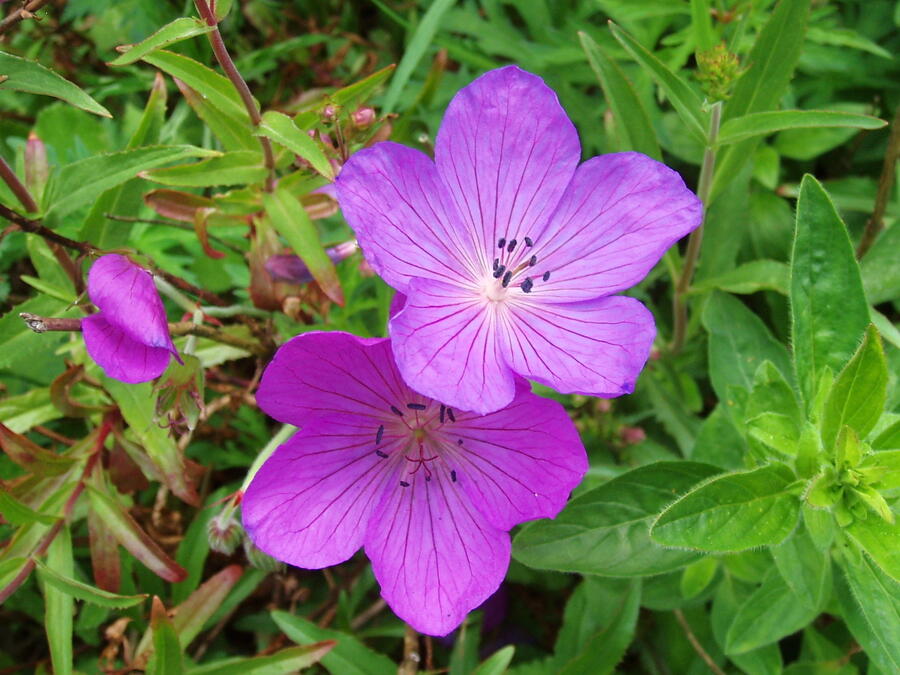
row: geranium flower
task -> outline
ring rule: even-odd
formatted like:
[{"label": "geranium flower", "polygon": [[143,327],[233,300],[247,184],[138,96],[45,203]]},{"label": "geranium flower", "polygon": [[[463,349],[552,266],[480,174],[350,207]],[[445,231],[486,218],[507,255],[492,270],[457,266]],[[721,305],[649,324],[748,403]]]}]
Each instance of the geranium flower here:
[{"label": "geranium flower", "polygon": [[702,205],[676,172],[642,154],[629,152],[598,156],[578,165],[581,149],[576,132],[553,91],[539,78],[512,65],[486,73],[457,94],[448,108],[436,140],[434,162],[419,151],[386,141],[353,154],[336,180],[339,204],[371,264],[387,283],[407,296],[406,306],[388,324],[400,373],[413,389],[459,408],[485,413],[507,406],[516,393],[515,373],[562,391],[609,397],[631,392],[656,334],[652,316],[638,300],[613,295],[639,282],[673,243],[700,224]]},{"label": "geranium flower", "polygon": [[460,624],[464,617],[497,589],[507,570],[510,554],[509,528],[523,521],[556,515],[587,470],[586,454],[575,427],[560,404],[531,394],[527,383],[520,379],[511,406],[485,417],[458,411],[412,391],[399,376],[388,339],[363,339],[344,333],[305,333],[282,345],[265,371],[256,397],[262,409],[277,420],[303,427],[264,463],[242,499],[243,523],[254,544],[270,555],[294,566],[317,569],[343,562],[364,546],[385,599],[396,614],[422,633],[444,636]]},{"label": "geranium flower", "polygon": [[81,325],[88,354],[103,369],[107,376],[128,383],[136,383],[152,380],[164,372],[172,355],[182,363],[170,336],[164,308],[149,272],[122,255],[111,254],[100,257],[91,267],[88,277],[88,296],[100,311],[84,318]]}]

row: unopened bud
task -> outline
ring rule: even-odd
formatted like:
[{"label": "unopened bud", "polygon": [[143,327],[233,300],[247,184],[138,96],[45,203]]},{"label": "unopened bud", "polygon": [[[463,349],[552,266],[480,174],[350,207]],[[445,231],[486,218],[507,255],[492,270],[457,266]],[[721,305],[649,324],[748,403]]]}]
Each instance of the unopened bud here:
[{"label": "unopened bud", "polygon": [[282,563],[263,552],[251,541],[249,537],[245,537],[243,543],[243,547],[248,561],[252,566],[265,572],[272,572],[282,568]]},{"label": "unopened bud", "polygon": [[713,102],[726,100],[730,95],[732,85],[742,73],[739,60],[737,56],[728,51],[724,44],[720,44],[712,49],[697,53],[696,57],[698,69],[696,76],[708,98]]},{"label": "unopened bud", "polygon": [[[277,254],[269,257],[265,263],[265,269],[275,280],[301,284],[312,282],[313,277],[307,266],[298,256]],[[354,239],[325,250],[332,262],[336,264],[350,256],[358,249],[358,245]]]},{"label": "unopened bud", "polygon": [[37,134],[30,132],[25,146],[24,159],[25,181],[28,190],[36,199],[41,195],[49,175],[49,167],[45,145]]},{"label": "unopened bud", "polygon": [[209,545],[212,550],[230,556],[241,542],[244,535],[242,527],[232,515],[232,509],[226,508],[223,512],[210,520],[207,529],[207,533]]},{"label": "unopened bud", "polygon": [[333,120],[336,116],[336,109],[334,105],[328,104],[323,109],[322,113],[322,117],[327,121]]},{"label": "unopened bud", "polygon": [[620,437],[626,445],[634,445],[643,441],[646,439],[646,433],[641,427],[632,427],[624,426],[619,430]]},{"label": "unopened bud", "polygon": [[367,128],[373,124],[376,118],[374,109],[370,107],[359,107],[352,115],[353,122],[356,127],[362,129]]}]

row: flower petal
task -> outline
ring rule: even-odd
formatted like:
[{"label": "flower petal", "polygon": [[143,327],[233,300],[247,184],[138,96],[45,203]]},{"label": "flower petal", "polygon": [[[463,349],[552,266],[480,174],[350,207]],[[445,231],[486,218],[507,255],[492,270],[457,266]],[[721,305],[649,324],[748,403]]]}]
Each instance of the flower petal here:
[{"label": "flower petal", "polygon": [[555,93],[538,77],[515,66],[508,66],[485,73],[458,93],[448,107],[436,140],[435,159],[441,177],[466,225],[482,244],[483,268],[488,269],[499,239],[523,238],[543,229],[575,171],[581,152],[577,132],[561,106]]},{"label": "flower petal", "polygon": [[149,346],[135,340],[127,333],[117,326],[107,321],[107,313],[98,313],[85,317],[82,321],[82,330],[86,348],[89,355],[104,371],[107,376],[126,383],[136,383],[149,381],[161,375],[167,367],[171,357],[170,353],[166,348]]},{"label": "flower petal", "polygon": [[562,393],[577,393],[595,396],[613,397],[632,392],[637,377],[646,362],[655,334],[653,315],[638,301],[630,297],[616,296],[574,303],[554,304],[534,301],[514,303],[504,325],[508,347],[507,360],[515,372],[553,388]]},{"label": "flower petal", "polygon": [[512,401],[515,391],[513,376],[503,359],[503,349],[498,343],[491,308],[476,294],[438,281],[416,279],[411,282],[404,308],[390,320],[389,327],[397,366],[404,379],[411,388],[428,397],[459,409],[485,413],[500,409]]},{"label": "flower petal", "polygon": [[493,527],[470,502],[465,493],[451,480],[446,472],[437,470],[429,483],[419,478],[405,488],[389,489],[370,522],[365,539],[365,550],[372,563],[373,571],[382,589],[382,595],[395,613],[419,632],[439,636],[447,635],[462,622],[468,612],[477,607],[499,587],[509,565],[510,543],[508,534]]},{"label": "flower petal", "polygon": [[247,489],[242,502],[243,524],[256,546],[273,557],[299,567],[317,569],[345,561],[362,546],[367,525],[389,481],[399,471],[397,461],[403,462],[402,453],[398,453],[396,462],[375,455],[375,429],[367,419],[344,415],[315,420],[293,436],[265,462]]},{"label": "flower petal", "polygon": [[[642,280],[670,246],[698,226],[702,220],[702,203],[686,186],[678,173],[641,153],[627,152],[594,157],[580,166],[545,231],[536,236],[533,251],[538,259],[533,276],[536,282],[532,292],[554,302],[584,300],[612,294],[628,288]],[[539,279],[548,270],[551,278],[545,282]]]},{"label": "flower petal", "polygon": [[354,229],[367,260],[385,281],[397,290],[405,291],[410,278],[418,277],[442,280],[456,284],[467,271],[473,279],[476,273],[471,241],[463,245],[465,233],[445,188],[440,183],[434,163],[421,152],[395,143],[383,142],[354,154],[344,166],[336,182],[339,203],[349,225]]},{"label": "flower petal", "polygon": [[513,403],[500,411],[481,417],[465,413],[457,414],[457,423],[448,426],[451,433],[464,442],[452,447],[452,452],[445,454],[448,464],[454,468],[459,482],[471,501],[494,527],[505,531],[522,522],[543,517],[553,517],[563,508],[573,488],[579,484],[588,468],[587,456],[577,431],[563,407],[558,402],[533,395],[526,387],[519,391]]},{"label": "flower petal", "polygon": [[166,349],[178,358],[178,354],[170,336],[164,307],[157,291],[151,274],[122,255],[109,254],[101,257],[91,267],[88,278],[88,293],[91,300],[101,311],[108,322],[127,334],[135,341],[151,347],[160,347]]},{"label": "flower petal", "polygon": [[391,357],[389,341],[385,339],[366,339],[339,332],[311,332],[297,336],[280,347],[266,369],[256,396],[260,407],[269,415],[280,421],[302,426],[315,418],[337,413],[382,417],[391,415],[390,407],[409,398],[409,390],[402,382]]}]

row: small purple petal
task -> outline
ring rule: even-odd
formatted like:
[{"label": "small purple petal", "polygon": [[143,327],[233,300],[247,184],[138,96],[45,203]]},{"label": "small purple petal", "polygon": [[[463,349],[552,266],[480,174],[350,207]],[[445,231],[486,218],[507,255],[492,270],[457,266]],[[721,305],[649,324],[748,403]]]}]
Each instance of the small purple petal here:
[{"label": "small purple petal", "polygon": [[536,284],[534,293],[554,302],[579,301],[612,294],[630,287],[642,280],[670,246],[698,226],[702,219],[702,203],[686,186],[677,172],[642,154],[628,152],[594,157],[580,166],[546,229],[535,235],[536,276],[551,271],[551,279]]},{"label": "small purple petal", "polygon": [[[265,263],[265,269],[275,280],[301,284],[309,283],[314,279],[308,267],[298,256],[290,254],[277,254],[269,257]],[[333,247],[326,249],[326,253],[333,263],[337,264],[354,254],[359,248],[357,242],[353,240],[339,244]]]},{"label": "small purple petal", "polygon": [[148,346],[137,341],[119,327],[106,320],[106,313],[102,312],[85,317],[82,321],[82,332],[88,354],[104,371],[108,377],[128,383],[137,383],[152,380],[161,375],[167,368],[171,355],[166,348]]},{"label": "small purple petal", "polygon": [[515,391],[512,371],[504,364],[504,346],[497,341],[501,335],[494,325],[504,319],[491,313],[492,307],[481,298],[458,287],[432,280],[416,279],[409,286],[406,305],[389,323],[397,366],[411,388],[427,396],[458,408],[482,413],[497,410],[512,401]]},{"label": "small purple petal", "polygon": [[416,480],[404,489],[386,490],[384,499],[371,520],[366,536],[365,550],[372,562],[373,571],[382,589],[382,595],[397,615],[417,630],[430,635],[443,636],[456,628],[470,611],[479,605],[499,587],[508,567],[511,543],[507,533],[492,526],[472,504],[467,496],[446,472],[435,471],[432,481]]},{"label": "small purple petal", "polygon": [[581,150],[576,130],[560,105],[556,94],[538,77],[515,66],[506,66],[482,75],[458,93],[448,107],[436,139],[435,158],[439,173],[467,227],[475,233],[485,255],[491,252],[500,238],[523,238],[544,228],[573,174],[580,158]]},{"label": "small purple petal", "polygon": [[636,379],[647,360],[655,334],[653,315],[638,301],[630,297],[615,296],[575,303],[553,304],[535,300],[517,303],[509,310],[513,317],[506,326],[508,350],[506,359],[514,371],[564,393],[576,393],[605,397],[613,397],[633,392]]}]

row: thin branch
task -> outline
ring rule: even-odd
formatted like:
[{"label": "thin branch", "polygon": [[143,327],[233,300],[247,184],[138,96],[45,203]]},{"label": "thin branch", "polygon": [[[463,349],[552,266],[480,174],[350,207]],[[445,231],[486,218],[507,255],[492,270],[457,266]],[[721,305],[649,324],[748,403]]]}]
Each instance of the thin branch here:
[{"label": "thin branch", "polygon": [[23,312],[18,315],[34,333],[57,332],[80,332],[82,327],[80,318],[69,318],[43,317],[35,314]]},{"label": "thin branch", "polygon": [[873,244],[884,227],[883,218],[893,187],[896,165],[900,155],[900,105],[898,105],[892,124],[884,161],[878,185],[873,211],[867,222],[856,252],[857,259],[862,259]]},{"label": "thin branch", "polygon": [[[195,227],[187,223],[171,220],[122,216],[108,213],[103,215],[108,219],[120,222],[141,223],[161,225],[192,232],[196,232]],[[209,239],[230,250],[239,255],[243,256],[245,252],[239,247],[222,239],[214,234],[208,233],[207,235]]]},{"label": "thin branch", "polygon": [[[195,0],[195,4],[201,16],[213,30],[207,35],[217,60],[239,95],[247,111],[254,126],[259,126],[261,119],[260,112],[246,82],[238,71],[225,45],[218,27],[218,22],[214,9],[214,1],[211,5],[207,0]],[[258,136],[264,155],[264,164],[269,173],[266,183],[266,191],[273,191],[275,183],[275,163],[273,150],[270,140],[264,136]]]},{"label": "thin branch", "polygon": [[680,609],[675,609],[673,613],[684,631],[686,637],[691,645],[707,666],[715,675],[725,675],[725,673],[715,662],[696,637],[683,613]]},{"label": "thin branch", "polygon": [[19,8],[13,11],[0,22],[0,36],[21,21],[29,18],[33,18],[33,14],[46,4],[51,0],[28,0]]},{"label": "thin branch", "polygon": [[262,344],[236,336],[206,325],[196,324],[191,321],[185,321],[174,323],[169,323],[169,331],[174,336],[193,335],[236,347],[247,351],[255,355],[265,357],[269,355],[269,350]]},{"label": "thin branch", "polygon": [[37,204],[31,195],[28,190],[5,160],[0,155],[0,177],[9,187],[23,207],[28,212],[36,212],[39,208]]},{"label": "thin branch", "polygon": [[415,675],[421,662],[421,655],[419,651],[419,635],[411,626],[407,625],[404,636],[404,657],[398,668],[398,675]]}]

